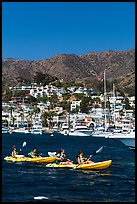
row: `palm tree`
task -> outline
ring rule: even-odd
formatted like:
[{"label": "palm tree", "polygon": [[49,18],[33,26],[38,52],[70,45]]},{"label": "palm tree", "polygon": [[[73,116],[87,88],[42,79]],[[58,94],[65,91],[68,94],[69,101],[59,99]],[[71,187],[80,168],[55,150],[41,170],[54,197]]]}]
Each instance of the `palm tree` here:
[{"label": "palm tree", "polygon": [[29,121],[31,125],[32,123],[32,117],[34,113],[34,111],[29,111],[28,113],[27,120],[29,125]]},{"label": "palm tree", "polygon": [[124,112],[121,108],[121,110],[119,110],[119,114],[120,116],[124,116]]},{"label": "palm tree", "polygon": [[44,118],[44,122],[47,126],[48,124],[48,128],[51,129],[52,125],[53,116],[56,114],[52,111],[47,111],[49,112],[44,112],[42,115],[43,120]]},{"label": "palm tree", "polygon": [[10,106],[8,110],[10,111],[10,124],[12,119],[14,124],[13,115],[14,107],[12,105],[11,108]]},{"label": "palm tree", "polygon": [[40,108],[36,106],[33,111],[34,111],[35,115],[35,118],[37,114],[40,113]]},{"label": "palm tree", "polygon": [[20,110],[21,112],[19,116],[20,118],[21,116],[21,124],[25,123],[24,122],[24,113],[23,108]]},{"label": "palm tree", "polygon": [[12,105],[11,108],[10,106],[8,110],[10,111],[10,116],[12,119],[14,107]]},{"label": "palm tree", "polygon": [[12,117],[12,123],[14,127],[14,123],[16,120],[16,118],[14,117]]}]

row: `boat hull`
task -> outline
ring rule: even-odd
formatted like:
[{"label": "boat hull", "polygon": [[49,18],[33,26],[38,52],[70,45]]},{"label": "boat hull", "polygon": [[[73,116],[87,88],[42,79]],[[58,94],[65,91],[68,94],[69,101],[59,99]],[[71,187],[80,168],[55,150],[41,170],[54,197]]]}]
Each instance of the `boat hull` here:
[{"label": "boat hull", "polygon": [[26,157],[20,157],[14,158],[10,156],[6,156],[4,159],[5,161],[12,162],[32,162],[45,163],[49,163],[53,162],[56,158],[55,156],[53,157],[38,157],[34,158]]},{"label": "boat hull", "polygon": [[65,131],[60,131],[60,133],[65,135],[72,136],[91,136],[91,130],[90,132],[88,131],[83,132],[81,131],[75,131],[63,130]]},{"label": "boat hull", "polygon": [[93,134],[90,136],[94,137],[103,137],[103,138],[107,136],[111,136],[113,134],[110,132],[95,132],[97,133],[91,133]]},{"label": "boat hull", "polygon": [[71,136],[92,136],[90,134],[76,131],[77,132],[69,132],[68,135]]},{"label": "boat hull", "polygon": [[11,135],[12,131],[8,128],[6,128],[2,127],[2,134],[5,134],[10,133]]},{"label": "boat hull", "polygon": [[69,164],[71,165],[67,164],[69,165],[59,164],[53,163],[45,165],[47,166],[45,167],[56,168],[72,168],[76,169],[91,170],[102,170],[107,168],[111,165],[112,161],[113,160],[106,160],[108,161],[99,162],[91,164],[79,164],[81,165],[75,164]]},{"label": "boat hull", "polygon": [[29,130],[21,129],[16,129],[11,132],[13,133],[22,133],[27,134],[31,132]]},{"label": "boat hull", "polygon": [[32,134],[42,135],[44,133],[42,131],[36,130],[35,131],[31,131],[31,135]]},{"label": "boat hull", "polygon": [[135,149],[135,138],[120,138],[120,141],[127,146],[132,149]]},{"label": "boat hull", "polygon": [[117,133],[119,134],[113,134],[113,136],[108,136],[105,138],[118,139],[125,145],[131,149],[133,149],[134,151],[135,147],[135,132],[128,134]]}]

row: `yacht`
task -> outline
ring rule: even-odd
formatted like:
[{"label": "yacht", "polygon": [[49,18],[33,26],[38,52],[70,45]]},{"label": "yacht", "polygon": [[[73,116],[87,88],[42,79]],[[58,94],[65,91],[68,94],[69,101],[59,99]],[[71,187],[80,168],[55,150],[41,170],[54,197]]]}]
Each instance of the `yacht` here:
[{"label": "yacht", "polygon": [[83,122],[77,122],[73,124],[72,128],[69,128],[67,124],[62,127],[64,128],[63,131],[59,132],[65,135],[74,136],[91,136],[92,132],[92,130],[88,129],[87,125]]},{"label": "yacht", "polygon": [[105,138],[118,139],[124,144],[128,147],[133,150],[135,150],[135,129],[133,129],[126,131],[122,131],[121,133],[119,132],[120,133],[113,132],[111,136],[107,135],[109,136],[105,136]]},{"label": "yacht", "polygon": [[69,136],[91,136],[91,132],[92,134],[91,130],[90,132],[85,130],[86,129],[76,129],[78,130],[74,129],[76,130],[71,129],[68,133]]},{"label": "yacht", "polygon": [[109,131],[105,131],[104,129],[96,129],[94,132],[93,131],[91,136],[96,137],[102,137],[111,136],[112,134],[113,133]]},{"label": "yacht", "polygon": [[43,134],[43,130],[42,123],[38,121],[37,120],[34,124],[33,122],[33,125],[30,132],[32,133],[30,134],[38,134],[42,135]]}]

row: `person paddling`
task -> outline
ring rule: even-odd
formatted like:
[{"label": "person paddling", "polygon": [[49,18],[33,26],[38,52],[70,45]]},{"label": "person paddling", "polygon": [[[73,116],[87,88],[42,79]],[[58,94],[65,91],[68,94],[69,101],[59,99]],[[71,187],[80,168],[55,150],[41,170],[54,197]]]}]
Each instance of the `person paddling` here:
[{"label": "person paddling", "polygon": [[20,157],[24,157],[24,155],[20,155],[20,154],[22,150],[21,151],[21,148],[19,152],[16,151],[16,147],[15,144],[12,148],[11,156],[14,158]]},{"label": "person paddling", "polygon": [[95,163],[89,159],[91,158],[86,158],[83,153],[84,152],[80,151],[77,156],[76,159],[78,164],[90,164]]},{"label": "person paddling", "polygon": [[72,163],[74,162],[69,159],[67,157],[65,153],[65,150],[64,149],[60,149],[58,153],[56,154],[56,158],[55,163],[58,164],[74,164]]},{"label": "person paddling", "polygon": [[37,157],[41,157],[41,155],[39,154],[37,154],[37,149],[35,148],[30,152],[29,151],[28,156],[33,157],[31,158]]}]

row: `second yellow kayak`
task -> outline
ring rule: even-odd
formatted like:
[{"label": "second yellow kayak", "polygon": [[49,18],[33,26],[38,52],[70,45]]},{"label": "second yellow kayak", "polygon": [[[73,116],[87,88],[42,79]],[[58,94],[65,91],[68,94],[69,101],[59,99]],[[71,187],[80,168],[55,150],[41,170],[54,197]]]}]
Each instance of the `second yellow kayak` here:
[{"label": "second yellow kayak", "polygon": [[91,170],[102,170],[107,168],[111,165],[112,161],[113,160],[106,160],[108,161],[104,161],[91,164],[83,164],[77,165],[79,164],[74,164],[68,165],[70,164],[66,165],[53,163],[45,165],[47,166],[45,167],[60,168],[72,168],[76,169]]}]

